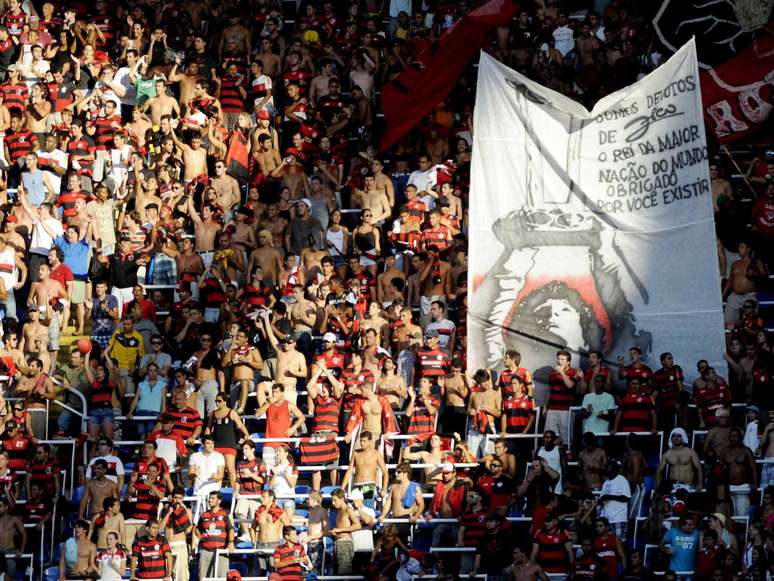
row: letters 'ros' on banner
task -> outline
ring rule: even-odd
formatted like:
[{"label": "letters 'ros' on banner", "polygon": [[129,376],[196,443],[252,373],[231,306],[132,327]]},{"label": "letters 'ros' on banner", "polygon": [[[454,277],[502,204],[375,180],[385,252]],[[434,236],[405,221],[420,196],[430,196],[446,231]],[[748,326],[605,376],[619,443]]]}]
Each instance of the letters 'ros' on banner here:
[{"label": "letters 'ros' on banner", "polygon": [[698,359],[708,359],[720,374],[725,372],[722,308],[696,50],[692,40],[659,68],[635,84],[601,99],[592,112],[566,97],[537,84],[483,53],[479,67],[476,105],[470,214],[468,354],[470,367],[500,367],[505,350],[517,349],[526,367],[552,366],[558,348],[571,349],[575,359],[598,349],[611,362],[635,345],[641,348],[652,368],[659,368],[658,354],[670,350],[688,371]]}]

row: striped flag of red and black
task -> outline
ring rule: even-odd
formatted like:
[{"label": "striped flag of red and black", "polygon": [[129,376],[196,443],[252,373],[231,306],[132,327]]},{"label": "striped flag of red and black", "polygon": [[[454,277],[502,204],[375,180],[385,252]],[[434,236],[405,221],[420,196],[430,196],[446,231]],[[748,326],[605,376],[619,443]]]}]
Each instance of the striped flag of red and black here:
[{"label": "striped flag of red and black", "polygon": [[300,444],[301,458],[301,463],[309,465],[323,465],[332,463],[337,461],[339,456],[339,451],[335,433],[330,433],[325,435],[318,435],[303,439]]},{"label": "striped flag of red and black", "polygon": [[170,546],[163,538],[159,537],[153,538],[144,537],[135,541],[132,547],[132,554],[137,560],[137,577],[141,579],[161,579],[167,576],[166,567],[166,554],[171,552]]}]

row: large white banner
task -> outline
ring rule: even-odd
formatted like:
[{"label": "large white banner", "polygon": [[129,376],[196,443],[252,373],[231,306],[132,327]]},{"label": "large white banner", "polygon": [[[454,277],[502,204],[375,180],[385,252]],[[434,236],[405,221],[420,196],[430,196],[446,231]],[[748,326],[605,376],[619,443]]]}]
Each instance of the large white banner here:
[{"label": "large white banner", "polygon": [[504,352],[513,348],[522,354],[523,365],[533,369],[554,365],[557,348],[570,349],[576,362],[591,350],[601,351],[610,363],[639,345],[652,369],[660,368],[659,355],[669,350],[688,375],[695,375],[695,362],[706,358],[721,374],[725,371],[722,309],[706,147],[695,45],[691,41],[658,69],[635,84],[602,99],[590,113],[579,104],[532,81],[483,53],[480,60],[474,123],[475,128],[470,205],[469,306],[469,361],[471,367],[500,367]]}]

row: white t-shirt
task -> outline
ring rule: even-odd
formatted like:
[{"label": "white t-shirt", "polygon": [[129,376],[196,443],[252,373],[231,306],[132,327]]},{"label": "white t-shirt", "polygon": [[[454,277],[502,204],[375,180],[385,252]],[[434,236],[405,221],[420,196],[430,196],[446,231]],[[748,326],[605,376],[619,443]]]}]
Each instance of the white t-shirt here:
[{"label": "white t-shirt", "polygon": [[197,466],[197,472],[194,485],[194,494],[202,495],[214,491],[219,490],[222,484],[222,480],[213,480],[212,478],[221,466],[225,467],[225,458],[221,453],[214,451],[210,454],[206,455],[202,452],[197,452],[191,455],[189,462],[189,466]]},{"label": "white t-shirt", "polygon": [[16,252],[11,246],[6,246],[5,250],[0,253],[0,277],[5,285],[5,289],[9,292],[13,292],[13,287],[18,281],[18,268],[16,267],[15,258]]},{"label": "white t-shirt", "polygon": [[606,392],[601,393],[603,394],[589,393],[585,395],[581,404],[584,410],[590,405],[592,406],[592,415],[583,420],[583,431],[598,434],[604,433],[609,431],[610,422],[596,416],[600,412],[608,412],[616,408],[615,401],[612,395]]},{"label": "white t-shirt", "polygon": [[[614,500],[608,500],[604,502],[600,515],[607,518],[610,523],[626,522],[628,519],[628,502],[622,502]],[[614,478],[606,480],[602,485],[601,496],[624,496],[628,499],[631,499],[631,489],[628,481],[624,476],[620,474]]]},{"label": "white t-shirt", "polygon": [[426,332],[432,329],[438,331],[439,335],[439,345],[441,349],[448,350],[451,337],[456,328],[453,322],[447,319],[444,319],[439,322],[434,321],[427,325],[425,333]]},{"label": "white t-shirt", "polygon": [[400,12],[402,11],[407,13],[410,18],[412,14],[412,0],[390,0],[389,11],[389,16],[392,18],[397,18]]},{"label": "white t-shirt", "polygon": [[749,422],[746,426],[743,442],[755,455],[760,445],[760,442],[758,434],[758,428],[759,422],[756,420]]},{"label": "white t-shirt", "polygon": [[554,492],[557,494],[561,494],[563,490],[563,486],[562,482],[563,478],[561,462],[561,452],[559,447],[555,446],[549,451],[541,446],[537,453],[538,457],[545,459],[547,466],[559,473],[560,477],[554,488]]},{"label": "white t-shirt", "polygon": [[[44,159],[48,160],[48,163],[41,167],[39,162],[39,166],[42,169],[49,166],[56,165],[66,170],[68,166],[68,155],[63,151],[59,149],[55,149],[50,152],[43,150],[38,150],[37,155],[39,160]],[[46,174],[56,193],[59,194],[61,190],[61,185],[62,177],[58,175],[53,171],[45,171]]]},{"label": "white t-shirt", "polygon": [[[264,90],[269,91],[273,91],[273,85],[271,77],[263,74],[253,80],[251,84],[251,87],[262,86]],[[268,110],[268,108],[274,104],[274,98],[273,93],[264,104],[263,110]],[[254,105],[257,105],[264,97],[255,98]]]},{"label": "white t-shirt", "polygon": [[129,79],[129,67],[121,67],[116,72],[113,79],[114,83],[120,84],[122,86],[127,90],[123,97],[118,97],[122,105],[128,105],[133,106],[136,99],[136,89],[134,84]]},{"label": "white t-shirt", "polygon": [[564,58],[575,46],[574,35],[572,29],[566,26],[556,28],[552,33],[554,38],[555,48],[561,53]]},{"label": "white t-shirt", "polygon": [[104,456],[96,457],[91,460],[87,468],[86,475],[86,479],[89,480],[92,478],[92,469],[95,462],[100,459],[105,460],[108,465],[108,470],[105,477],[116,483],[118,482],[118,476],[124,476],[125,472],[123,464],[120,458],[114,455],[106,455]]},{"label": "white t-shirt", "polygon": [[[39,223],[41,220],[37,217],[33,219],[34,228],[33,226],[32,238],[30,248],[30,253],[33,253],[46,256],[54,244],[54,237],[50,236]],[[58,236],[62,236],[64,232],[62,224],[57,218],[50,217],[45,220],[47,226]]]}]

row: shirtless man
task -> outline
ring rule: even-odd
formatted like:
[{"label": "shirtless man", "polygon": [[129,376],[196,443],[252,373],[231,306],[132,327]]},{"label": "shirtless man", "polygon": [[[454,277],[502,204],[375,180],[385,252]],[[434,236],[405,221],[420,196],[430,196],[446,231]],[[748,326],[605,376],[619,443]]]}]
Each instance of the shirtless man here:
[{"label": "shirtless man", "polygon": [[254,545],[259,554],[259,566],[265,570],[269,560],[268,556],[272,554],[275,547],[281,542],[283,526],[293,525],[286,513],[276,504],[274,491],[264,490],[261,494],[261,505],[256,510],[253,526],[250,530],[250,535]]},{"label": "shirtless man", "polygon": [[403,377],[397,374],[397,366],[393,358],[389,357],[384,357],[381,361],[381,374],[377,382],[377,394],[386,398],[394,411],[401,409],[403,403],[408,396],[408,390]]},{"label": "shirtless man", "polygon": [[47,342],[48,338],[48,325],[43,325],[40,321],[40,312],[37,307],[33,306],[28,308],[28,320],[24,325],[22,331],[22,339],[19,348],[24,354],[33,353],[37,353],[36,346],[36,340],[40,340],[44,346]]},{"label": "shirtless man", "polygon": [[597,436],[591,432],[586,432],[583,436],[585,447],[579,454],[579,462],[582,476],[585,483],[590,490],[597,490],[601,489],[604,479],[605,472],[608,461],[606,450],[597,446]]},{"label": "shirtless man", "polygon": [[507,581],[549,581],[548,577],[540,566],[531,559],[530,553],[522,546],[517,546],[512,550],[513,562],[511,568],[511,574]]},{"label": "shirtless man", "polygon": [[710,465],[719,461],[724,451],[729,446],[729,433],[732,428],[730,426],[730,413],[728,409],[724,408],[719,408],[715,413],[717,420],[717,424],[711,427],[708,431],[702,448],[704,461]]},{"label": "shirtless man", "polygon": [[427,249],[426,259],[423,257],[418,274],[418,280],[420,287],[421,299],[420,324],[425,328],[432,320],[430,312],[432,301],[438,300],[445,301],[451,293],[451,266],[447,261],[440,259],[438,248],[431,244]]},{"label": "shirtless man", "polygon": [[394,255],[390,254],[385,258],[385,270],[377,278],[377,297],[379,304],[386,308],[394,299],[389,290],[389,286],[392,282],[394,278],[401,278],[405,283],[405,274],[395,268],[396,260]]},{"label": "shirtless man", "polygon": [[249,55],[252,45],[252,39],[250,30],[241,24],[241,14],[236,13],[229,16],[229,20],[231,24],[222,30],[219,52],[222,58],[225,46],[232,52],[236,52],[240,51]]},{"label": "shirtless man", "polygon": [[6,573],[10,578],[14,578],[17,567],[17,557],[26,552],[27,538],[27,532],[20,517],[9,514],[9,501],[4,497],[0,497],[0,553],[4,553],[7,565]]},{"label": "shirtless man", "polygon": [[180,581],[188,581],[189,577],[188,560],[189,560],[187,536],[193,529],[193,517],[190,509],[184,504],[185,490],[181,487],[177,487],[172,492],[170,502],[162,509],[162,516],[159,523],[160,527],[164,532],[171,549],[172,555],[176,557],[176,571],[175,580]]},{"label": "shirtless man", "polygon": [[88,539],[89,525],[88,521],[80,519],[74,523],[73,530],[77,548],[77,562],[75,566],[71,568],[67,566],[66,557],[66,551],[62,549],[59,564],[59,581],[65,581],[66,578],[85,578],[94,577],[98,572],[96,565],[96,545]]},{"label": "shirtless man", "polygon": [[192,135],[190,145],[183,142],[182,143],[173,130],[170,135],[177,146],[182,152],[185,171],[183,178],[186,184],[201,175],[208,176],[207,163],[207,150],[202,147],[202,137],[197,134]]},{"label": "shirtless man", "polygon": [[31,436],[41,439],[45,436],[47,421],[46,407],[47,403],[56,399],[56,385],[43,369],[50,369],[50,361],[45,368],[46,363],[39,358],[35,358],[30,361],[26,374],[19,379],[14,389],[14,396],[25,398],[25,406],[31,416],[33,429]]},{"label": "shirtless man", "polygon": [[215,247],[215,239],[222,227],[222,226],[215,218],[214,208],[208,204],[203,206],[200,216],[194,205],[193,200],[190,196],[187,203],[188,213],[194,224],[196,250],[202,257],[205,267],[209,267],[212,263],[212,259]]},{"label": "shirtless man", "polygon": [[[365,430],[360,433],[359,440],[360,446],[353,454],[342,482],[342,487],[346,489],[352,479],[352,488],[361,489],[368,498],[368,493],[377,491],[373,488],[377,486],[383,496],[387,490],[389,482],[389,473],[382,453],[375,449],[375,439],[370,431]],[[379,480],[377,469],[381,474],[381,480]]]},{"label": "shirtless man", "polygon": [[96,533],[96,545],[98,549],[102,549],[107,548],[107,537],[108,533],[112,532],[116,534],[121,544],[125,544],[126,535],[125,520],[121,512],[121,504],[119,499],[112,497],[108,497],[103,500],[103,511],[93,516],[91,523],[91,530]]},{"label": "shirtless man", "polygon": [[399,367],[399,372],[404,378],[406,385],[413,385],[413,371],[415,355],[418,348],[422,346],[423,340],[422,328],[412,321],[413,315],[411,308],[405,306],[400,312],[400,323],[393,331],[391,339],[394,351],[398,353],[397,360]]},{"label": "shirtless man", "polygon": [[41,312],[46,318],[50,318],[52,304],[60,299],[66,299],[68,295],[64,286],[57,280],[50,278],[50,267],[46,264],[41,264],[38,269],[38,282],[33,282],[31,286],[30,293],[27,302],[28,306],[36,305]]},{"label": "shirtless man", "polygon": [[222,160],[216,160],[214,167],[216,175],[210,181],[210,186],[215,190],[218,195],[218,203],[223,210],[224,214],[228,215],[231,208],[238,204],[241,198],[241,193],[238,181],[234,178],[226,173],[226,163]]},{"label": "shirtless man", "polygon": [[373,174],[369,173],[364,177],[364,190],[355,190],[352,195],[353,201],[356,205],[364,210],[371,210],[373,217],[373,224],[379,224],[390,217],[392,210],[387,194],[382,190],[377,190],[375,179]]},{"label": "shirtless man", "polygon": [[274,235],[268,230],[263,229],[258,233],[258,247],[249,255],[247,278],[250,280],[256,268],[260,268],[263,274],[263,281],[278,281],[282,265],[282,257],[280,253],[274,246]]},{"label": "shirtless man", "polygon": [[743,304],[749,300],[757,300],[757,281],[767,276],[765,265],[755,255],[750,245],[743,241],[738,244],[738,251],[740,258],[733,262],[730,269],[730,274],[723,289],[723,297],[727,300],[724,312],[724,317],[727,328],[731,329],[740,318]]},{"label": "shirtless man", "polygon": [[259,351],[250,344],[247,332],[240,328],[223,358],[223,367],[232,366],[232,381],[240,385],[240,395],[239,402],[235,409],[240,416],[244,411],[247,401],[248,394],[253,390],[255,383],[255,373],[263,368],[264,363]]},{"label": "shirtless man", "polygon": [[330,257],[330,252],[325,248],[319,249],[314,246],[307,246],[301,250],[300,258],[306,280],[310,280],[316,276],[322,274],[322,260],[326,257]]},{"label": "shirtless man", "polygon": [[264,74],[273,78],[277,76],[281,67],[281,56],[273,52],[272,40],[269,38],[263,38],[260,46],[260,50],[258,57],[264,65],[263,72]]},{"label": "shirtless man", "polygon": [[306,299],[304,286],[300,284],[296,284],[293,288],[293,295],[295,302],[290,305],[289,312],[291,323],[297,338],[303,333],[307,333],[311,334],[317,318],[317,310],[316,305],[313,301]]},{"label": "shirtless man", "polygon": [[683,488],[692,489],[697,491],[701,490],[703,479],[703,470],[697,453],[692,449],[686,446],[687,434],[680,428],[675,428],[670,435],[670,449],[663,454],[657,470],[657,489],[665,475],[665,470],[669,467],[668,477],[674,488]]},{"label": "shirtless man", "polygon": [[[473,453],[479,456],[479,448],[483,448],[484,438],[484,433],[498,433],[496,420],[502,415],[502,392],[494,390],[490,373],[485,370],[478,370],[472,379],[479,389],[471,395],[468,403],[467,412],[469,420],[467,439],[467,445]],[[479,424],[486,421],[486,425]]]},{"label": "shirtless man", "polygon": [[508,448],[507,439],[499,438],[495,441],[494,450],[494,454],[488,454],[483,459],[483,463],[488,470],[491,462],[498,461],[503,465],[503,473],[512,478],[515,478],[517,469],[517,460],[515,455],[508,452]]},{"label": "shirtless man", "polygon": [[155,82],[156,96],[146,100],[142,106],[141,111],[145,114],[149,109],[152,123],[156,125],[160,124],[161,116],[168,115],[178,117],[180,116],[180,108],[177,100],[166,93],[166,81],[159,77]]},{"label": "shirtless man", "polygon": [[[295,339],[291,334],[278,340],[274,333],[269,317],[269,312],[264,310],[263,314],[264,331],[274,349],[277,353],[277,366],[274,381],[285,386],[285,398],[293,404],[296,400],[296,386],[298,379],[307,379],[307,365],[304,355],[296,350]],[[261,388],[258,393],[258,404],[262,406],[267,394]]]},{"label": "shirtless man", "polygon": [[[268,134],[264,133],[257,136],[257,147],[254,148],[253,154],[253,158],[256,162],[259,170],[267,178],[273,174],[282,163],[282,158],[280,154],[279,149],[275,146],[273,137]],[[257,115],[267,117],[269,113],[262,111]]]},{"label": "shirtless man", "polygon": [[389,323],[386,319],[382,317],[382,307],[379,302],[375,301],[370,303],[367,313],[368,316],[361,321],[361,329],[364,331],[371,329],[377,334],[379,344],[384,345],[387,334]]},{"label": "shirtless man", "polygon": [[175,63],[170,71],[169,78],[170,82],[175,82],[179,83],[179,90],[180,92],[179,103],[189,103],[194,95],[196,81],[200,78],[199,71],[200,66],[197,60],[191,60],[186,67],[185,73],[181,74],[177,70],[182,62],[179,57],[175,59]]},{"label": "shirtless man", "polygon": [[84,518],[88,516],[92,513],[96,513],[99,507],[103,507],[106,498],[112,498],[119,499],[120,491],[116,482],[106,477],[108,467],[107,462],[103,459],[97,459],[92,465],[92,469],[94,473],[94,477],[85,483],[83,493],[79,507],[79,518]]},{"label": "shirtless man", "polygon": [[334,539],[334,545],[337,563],[337,575],[351,575],[353,571],[352,566],[352,559],[354,555],[354,546],[351,533],[361,529],[362,527],[357,511],[347,502],[344,490],[340,487],[331,494],[332,505],[336,512],[336,527],[329,531]]},{"label": "shirtless man", "polygon": [[178,249],[172,248],[170,254],[176,261],[178,280],[182,279],[183,275],[190,275],[198,280],[199,276],[205,271],[205,265],[202,257],[195,252],[194,240],[190,237],[186,235],[181,241]]},{"label": "shirtless man", "polygon": [[586,66],[592,66],[594,63],[594,53],[601,48],[601,43],[594,33],[588,22],[581,23],[581,33],[575,42],[580,59],[581,65]]},{"label": "shirtless man", "polygon": [[718,203],[719,196],[724,196],[728,198],[733,198],[733,188],[730,181],[721,176],[720,169],[716,163],[711,163],[709,167],[711,182],[711,189],[714,211],[717,213],[720,209]]},{"label": "shirtless man", "polygon": [[375,188],[377,191],[381,191],[386,194],[390,207],[394,209],[395,201],[395,192],[393,183],[390,177],[383,172],[384,166],[381,160],[373,159],[370,164],[370,168],[374,176]]},{"label": "shirtless man", "polygon": [[379,523],[384,523],[384,520],[391,514],[393,518],[408,518],[411,522],[415,522],[424,512],[425,504],[420,487],[416,487],[416,493],[413,502],[408,507],[404,506],[403,499],[411,483],[410,477],[412,469],[409,464],[405,462],[401,462],[395,469],[395,482],[390,486],[384,501],[384,509],[379,518]]},{"label": "shirtless man", "polygon": [[270,204],[267,208],[267,213],[266,217],[258,226],[263,230],[267,230],[272,233],[273,241],[274,248],[282,248],[284,244],[285,233],[288,225],[288,221],[280,216],[279,215],[279,206],[276,204]]},{"label": "shirtless man", "polygon": [[430,465],[423,468],[425,484],[437,482],[441,480],[442,472],[442,466],[451,452],[442,449],[442,439],[437,433],[430,437],[429,446],[429,450],[425,451],[411,452],[409,447],[406,447],[401,450],[401,461],[417,462]]},{"label": "shirtless man", "polygon": [[720,456],[720,465],[728,483],[733,509],[733,515],[739,517],[747,517],[749,508],[751,491],[758,489],[758,479],[755,459],[749,448],[743,444],[743,438],[742,429],[733,426],[728,433],[729,440],[727,446]]}]

